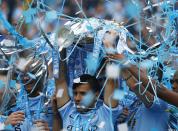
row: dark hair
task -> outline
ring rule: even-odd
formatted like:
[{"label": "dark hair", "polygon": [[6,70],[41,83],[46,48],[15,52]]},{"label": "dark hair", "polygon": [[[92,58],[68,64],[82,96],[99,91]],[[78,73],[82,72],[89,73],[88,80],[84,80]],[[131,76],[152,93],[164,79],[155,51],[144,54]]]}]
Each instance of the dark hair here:
[{"label": "dark hair", "polygon": [[83,84],[85,83],[83,82],[86,82],[90,85],[93,92],[99,92],[100,91],[100,87],[99,82],[96,78],[97,77],[88,74],[84,74],[78,77],[80,80],[79,82],[74,82],[73,85],[73,89],[74,89],[79,86]]}]

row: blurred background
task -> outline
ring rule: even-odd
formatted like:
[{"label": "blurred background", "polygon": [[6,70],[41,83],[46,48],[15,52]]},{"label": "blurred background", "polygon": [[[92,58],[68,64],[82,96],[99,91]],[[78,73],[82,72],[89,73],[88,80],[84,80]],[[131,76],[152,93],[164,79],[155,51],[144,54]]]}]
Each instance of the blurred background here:
[{"label": "blurred background", "polygon": [[[35,0],[2,0],[1,3],[0,7],[3,12],[5,17],[7,18],[10,23],[16,27],[19,21],[25,10],[29,9],[29,7],[31,8],[35,8],[38,6],[38,12],[32,22],[24,24],[24,22],[22,25],[19,30],[20,33],[30,39],[34,38],[38,33],[38,31],[36,27],[37,26],[35,23],[36,19],[43,19],[44,16],[47,10],[51,9],[65,15],[66,17],[57,18],[61,21],[59,22],[65,22],[65,19],[67,22],[67,18],[72,18],[76,17],[85,18],[93,17],[111,20],[114,20],[120,23],[122,22],[125,26],[130,25],[127,29],[129,29],[132,33],[136,33],[138,27],[134,26],[135,20],[136,22],[138,18],[136,14],[136,10],[132,9],[134,10],[129,11],[130,7],[129,4],[135,2],[132,0],[39,0],[40,5],[37,5],[36,6]],[[46,22],[48,21],[43,21],[42,26],[45,27],[45,31],[48,32],[52,32],[55,27],[57,20],[52,20],[54,21]],[[138,2],[141,9],[141,11],[145,7],[150,5],[153,4],[161,2],[160,0],[142,0]],[[158,8],[151,8],[153,9],[149,12],[148,16],[144,16],[145,18],[151,16],[151,14],[157,14],[157,16],[161,16],[160,12],[159,12]],[[7,34],[7,33],[1,24],[0,26],[0,33],[3,34]],[[34,3],[30,6],[29,5],[30,3]],[[135,15],[135,17],[133,16],[131,15]],[[83,11],[84,13],[81,12]]]}]

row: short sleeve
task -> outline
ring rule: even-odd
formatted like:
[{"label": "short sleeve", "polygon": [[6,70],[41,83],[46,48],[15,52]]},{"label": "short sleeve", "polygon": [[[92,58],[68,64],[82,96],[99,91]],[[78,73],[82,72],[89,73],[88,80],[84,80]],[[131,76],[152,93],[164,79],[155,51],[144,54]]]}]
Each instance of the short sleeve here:
[{"label": "short sleeve", "polygon": [[114,108],[109,107],[105,104],[103,102],[103,106],[101,106],[99,110],[104,113],[102,115],[106,116],[107,113],[108,116],[112,116],[112,120],[114,124],[115,123],[119,115],[119,113],[120,115],[123,110],[123,107],[122,106],[118,104],[118,106]]},{"label": "short sleeve", "polygon": [[71,112],[70,111],[73,106],[73,104],[71,100],[69,101],[65,104],[65,105],[58,109],[58,112],[61,114],[62,118],[66,118],[64,117],[69,113],[67,112]]}]

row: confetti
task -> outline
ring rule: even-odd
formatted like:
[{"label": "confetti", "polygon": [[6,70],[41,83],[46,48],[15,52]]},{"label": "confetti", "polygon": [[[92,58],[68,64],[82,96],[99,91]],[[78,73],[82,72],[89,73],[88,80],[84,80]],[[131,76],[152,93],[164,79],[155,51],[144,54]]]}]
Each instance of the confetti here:
[{"label": "confetti", "polygon": [[113,99],[118,100],[122,100],[123,99],[125,95],[125,91],[118,89],[116,89],[113,94]]},{"label": "confetti", "polygon": [[4,123],[1,123],[0,121],[0,130],[4,130],[5,128],[5,127]]},{"label": "confetti", "polygon": [[99,123],[98,127],[100,128],[104,128],[105,124],[105,122],[103,121]]},{"label": "confetti", "polygon": [[128,131],[128,127],[126,123],[122,123],[124,124],[120,124],[117,126],[119,131]]},{"label": "confetti", "polygon": [[119,78],[120,70],[120,69],[119,65],[113,64],[107,64],[106,69],[106,76],[110,78],[115,78],[113,79]]},{"label": "confetti", "polygon": [[45,20],[48,22],[50,22],[56,19],[57,19],[57,12],[55,11],[49,11],[45,13],[47,14],[46,15],[45,18],[46,16]]},{"label": "confetti", "polygon": [[56,96],[57,98],[61,98],[63,95],[64,89],[58,89]]},{"label": "confetti", "polygon": [[88,91],[90,92],[87,92],[85,96],[83,98],[80,104],[83,106],[87,107],[93,102],[95,97],[94,98],[94,93],[92,91]]}]

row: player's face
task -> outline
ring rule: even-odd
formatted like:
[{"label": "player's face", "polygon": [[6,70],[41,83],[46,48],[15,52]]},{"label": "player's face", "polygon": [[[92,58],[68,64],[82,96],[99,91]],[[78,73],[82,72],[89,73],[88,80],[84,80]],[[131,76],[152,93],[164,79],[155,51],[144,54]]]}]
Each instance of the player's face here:
[{"label": "player's face", "polygon": [[24,85],[25,83],[25,90],[28,92],[26,93],[30,93],[35,85],[36,81],[32,79],[26,74],[25,75],[21,75],[21,79],[23,83]]},{"label": "player's face", "polygon": [[[97,95],[97,93],[93,93],[89,84],[81,84],[81,85],[75,88],[73,92],[74,99],[77,109],[79,112],[83,112],[89,110],[89,108],[93,108],[95,104]],[[89,96],[89,93],[92,93],[93,95],[90,94]],[[88,96],[90,97],[87,97]]]}]

